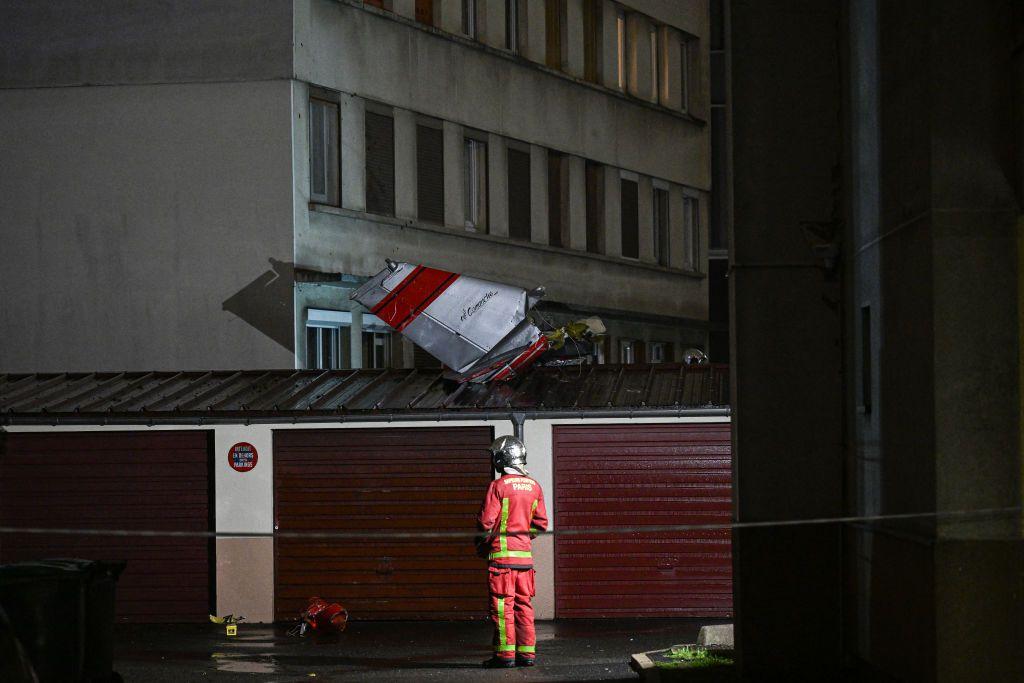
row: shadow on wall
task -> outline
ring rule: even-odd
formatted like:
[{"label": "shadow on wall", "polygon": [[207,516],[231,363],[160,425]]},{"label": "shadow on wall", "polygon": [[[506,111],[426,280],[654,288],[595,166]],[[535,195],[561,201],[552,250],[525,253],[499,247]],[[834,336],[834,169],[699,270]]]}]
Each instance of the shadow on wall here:
[{"label": "shadow on wall", "polygon": [[294,276],[294,264],[270,258],[271,267],[243,288],[222,303],[222,309],[234,314],[290,352],[294,353],[293,304]]}]

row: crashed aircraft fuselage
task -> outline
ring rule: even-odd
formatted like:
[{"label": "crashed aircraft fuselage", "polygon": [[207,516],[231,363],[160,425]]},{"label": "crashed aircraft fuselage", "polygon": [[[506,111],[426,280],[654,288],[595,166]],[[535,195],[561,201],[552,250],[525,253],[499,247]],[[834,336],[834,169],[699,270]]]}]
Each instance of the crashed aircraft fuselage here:
[{"label": "crashed aircraft fuselage", "polygon": [[493,282],[423,266],[389,261],[385,269],[379,272],[350,296],[394,329],[428,352],[450,369],[450,378],[460,382],[479,382],[508,380],[526,368],[549,348],[549,340],[526,315],[544,293],[540,289],[529,292],[516,286]]}]

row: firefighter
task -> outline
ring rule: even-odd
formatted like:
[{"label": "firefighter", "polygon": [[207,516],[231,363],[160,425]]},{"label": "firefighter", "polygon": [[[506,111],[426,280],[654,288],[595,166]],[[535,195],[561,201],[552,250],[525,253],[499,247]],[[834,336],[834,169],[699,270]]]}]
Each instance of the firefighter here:
[{"label": "firefighter", "polygon": [[495,629],[495,653],[483,665],[488,668],[501,668],[534,665],[536,640],[531,599],[534,594],[535,573],[532,565],[531,540],[538,531],[547,530],[548,521],[541,487],[526,471],[526,448],[522,441],[513,436],[501,436],[491,444],[492,463],[499,477],[490,483],[478,517],[479,527],[487,533],[484,542],[487,558],[491,616]]}]

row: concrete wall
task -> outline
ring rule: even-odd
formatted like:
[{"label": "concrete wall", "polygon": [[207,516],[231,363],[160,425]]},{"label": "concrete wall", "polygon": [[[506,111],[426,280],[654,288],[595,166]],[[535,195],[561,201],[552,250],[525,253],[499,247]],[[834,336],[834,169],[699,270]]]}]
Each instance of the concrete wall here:
[{"label": "concrete wall", "polygon": [[548,300],[574,304],[703,320],[707,317],[706,280],[653,266],[647,266],[529,243],[516,242],[488,235],[473,235],[425,225],[413,228],[405,221],[362,215],[348,211],[324,208],[309,212],[308,227],[300,226],[296,232],[296,262],[302,266],[324,271],[369,275],[382,269],[384,257],[424,264],[470,275],[532,287],[546,285]]},{"label": "concrete wall", "polygon": [[[1012,15],[1011,3],[996,2],[967,7],[955,2],[891,4],[865,0],[852,4],[850,31],[854,70],[851,121],[855,132],[850,261],[856,266],[850,293],[851,308],[872,307],[871,347],[850,357],[850,377],[860,377],[865,357],[874,359],[871,411],[865,411],[858,395],[851,405],[851,465],[861,514],[968,510],[1021,505],[1019,270],[1016,245],[1020,207],[1016,191],[1020,147],[1014,147],[1013,103],[1023,92],[1005,58],[1004,48],[1015,40],[1005,18]],[[1010,515],[978,521],[924,519],[859,533],[856,544],[856,587],[848,611],[856,620],[855,652],[870,666],[901,678],[917,680],[1016,680],[1024,676],[1019,658],[1009,654],[1024,635],[1019,517]],[[970,48],[951,55],[944,47],[952,40]],[[857,322],[850,337],[858,348],[862,326]],[[868,101],[867,118],[855,109]],[[914,598],[906,601],[911,580]]]},{"label": "concrete wall", "polygon": [[[841,3],[793,2],[784,7],[754,0],[732,0],[731,7],[733,163],[734,172],[730,278],[734,428],[734,503],[738,522],[831,517],[843,513],[843,437],[842,326],[839,278],[812,249],[840,239],[836,175],[842,159],[840,41]],[[841,545],[838,524],[738,530],[734,537],[734,567],[738,649],[742,668],[751,679],[830,680],[839,677],[841,630]]]},{"label": "concrete wall", "polygon": [[258,82],[0,90],[0,139],[4,139],[4,173],[0,175],[0,221],[4,243],[0,255],[0,287],[5,297],[0,313],[0,372],[26,372],[289,367],[293,365],[291,115],[288,81]]},{"label": "concrete wall", "polygon": [[290,0],[219,0],[215,3],[198,0],[176,0],[172,2],[125,3],[118,0],[95,0],[85,3],[74,0],[54,0],[43,3],[27,1],[7,2],[0,5],[0,88],[161,83],[196,81],[210,82],[259,80],[288,78],[292,71],[292,4]]}]

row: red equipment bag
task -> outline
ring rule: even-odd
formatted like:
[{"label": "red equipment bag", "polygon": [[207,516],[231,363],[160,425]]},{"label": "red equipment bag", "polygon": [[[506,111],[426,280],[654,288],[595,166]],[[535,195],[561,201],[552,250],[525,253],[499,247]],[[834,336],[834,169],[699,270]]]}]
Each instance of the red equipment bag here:
[{"label": "red equipment bag", "polygon": [[335,630],[339,632],[344,631],[347,625],[348,611],[338,603],[329,603],[318,597],[311,597],[309,605],[301,616],[304,628],[302,630],[303,634],[307,628],[314,630],[325,631]]}]

